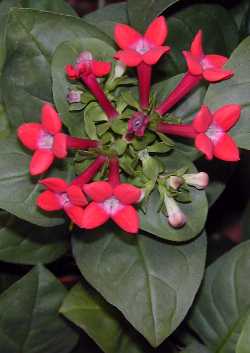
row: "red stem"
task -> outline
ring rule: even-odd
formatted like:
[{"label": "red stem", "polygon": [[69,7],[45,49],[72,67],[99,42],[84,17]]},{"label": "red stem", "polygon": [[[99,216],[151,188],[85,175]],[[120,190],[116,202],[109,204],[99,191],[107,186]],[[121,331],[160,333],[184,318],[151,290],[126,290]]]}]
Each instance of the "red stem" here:
[{"label": "red stem", "polygon": [[101,168],[107,159],[107,157],[103,156],[98,156],[95,161],[90,164],[83,172],[82,174],[77,177],[72,181],[71,185],[78,185],[79,187],[83,187],[83,185],[87,183],[92,180],[92,179],[97,173]]},{"label": "red stem", "polygon": [[152,66],[143,62],[137,66],[137,72],[139,83],[139,84],[140,105],[142,109],[147,109],[149,105],[150,86],[151,82]]},{"label": "red stem", "polygon": [[162,115],[166,114],[173,106],[187,95],[192,89],[198,85],[201,80],[201,76],[197,76],[191,75],[188,71],[184,76],[183,78],[173,91],[170,94],[155,110],[157,112]]},{"label": "red stem", "polygon": [[120,184],[120,179],[119,164],[119,160],[117,158],[113,158],[109,160],[109,174],[108,179],[110,184],[114,187]]},{"label": "red stem", "polygon": [[162,122],[160,123],[159,123],[156,129],[157,129],[157,131],[168,135],[172,135],[190,138],[194,138],[197,136],[197,132],[194,129],[192,125],[188,125],[170,124]]},{"label": "red stem", "polygon": [[94,140],[78,138],[77,137],[67,136],[67,148],[70,149],[85,149],[98,147],[98,142]]},{"label": "red stem", "polygon": [[84,83],[95,97],[106,114],[110,120],[115,119],[119,114],[108,99],[105,94],[102,88],[99,84],[96,78],[93,74],[88,74],[90,75],[81,75],[81,78]]}]

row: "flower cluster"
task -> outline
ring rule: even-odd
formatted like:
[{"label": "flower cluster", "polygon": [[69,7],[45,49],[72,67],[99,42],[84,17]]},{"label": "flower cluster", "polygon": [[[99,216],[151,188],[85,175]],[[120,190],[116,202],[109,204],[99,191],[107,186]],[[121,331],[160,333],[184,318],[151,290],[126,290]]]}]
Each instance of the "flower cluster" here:
[{"label": "flower cluster", "polygon": [[[84,167],[81,173],[68,183],[62,179],[54,177],[48,177],[38,182],[45,188],[37,199],[37,206],[48,212],[63,210],[75,225],[84,229],[93,229],[111,220],[128,233],[137,233],[140,227],[140,221],[138,211],[148,199],[153,189],[158,189],[163,204],[158,210],[167,215],[169,224],[176,229],[186,225],[187,218],[178,204],[178,196],[189,191],[190,186],[200,191],[208,186],[208,175],[203,172],[189,174],[185,168],[170,172],[153,155],[170,153],[175,146],[168,136],[173,135],[194,140],[195,147],[210,160],[214,157],[231,162],[239,160],[239,149],[228,132],[238,122],[242,108],[237,104],[224,105],[212,113],[207,105],[202,106],[190,124],[174,123],[169,118],[168,112],[203,80],[212,83],[231,78],[233,72],[224,68],[228,60],[225,56],[204,53],[202,45],[202,31],[199,31],[192,42],[190,51],[182,51],[187,64],[187,71],[172,92],[159,104],[154,101],[150,92],[152,68],[162,57],[170,51],[170,47],[164,45],[169,30],[164,17],[160,15],[150,25],[143,36],[128,25],[116,24],[114,36],[119,49],[113,57],[118,61],[113,70],[111,62],[98,61],[90,51],[81,52],[74,62],[65,66],[65,72],[70,84],[78,83],[77,90],[72,86],[66,98],[69,105],[78,103],[85,99],[87,89],[92,98],[92,103],[101,107],[106,116],[106,121],[93,119],[92,126],[95,130],[95,138],[82,138],[70,136],[62,130],[62,122],[56,110],[48,102],[42,106],[40,123],[24,123],[18,129],[17,134],[20,141],[34,153],[30,163],[30,174],[34,176],[44,173],[50,168],[55,158],[64,159],[75,149],[78,156],[84,156]],[[139,102],[126,90],[120,89],[122,85],[132,84],[132,80],[126,75],[126,67],[137,68],[139,92]],[[119,93],[113,94],[117,87]]]}]

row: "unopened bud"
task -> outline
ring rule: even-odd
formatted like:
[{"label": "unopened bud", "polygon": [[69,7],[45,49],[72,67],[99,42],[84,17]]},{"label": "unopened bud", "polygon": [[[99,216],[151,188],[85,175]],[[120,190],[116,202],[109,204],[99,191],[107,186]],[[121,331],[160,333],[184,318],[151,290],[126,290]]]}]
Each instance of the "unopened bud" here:
[{"label": "unopened bud", "polygon": [[80,53],[76,60],[76,64],[79,64],[87,62],[93,60],[93,56],[92,56],[91,52],[87,51],[84,51]]},{"label": "unopened bud", "polygon": [[67,101],[70,103],[79,103],[81,99],[81,96],[82,92],[78,90],[70,90],[67,95]]},{"label": "unopened bud", "polygon": [[126,71],[126,67],[121,61],[117,61],[116,66],[115,64],[114,74],[114,78],[121,78],[119,77],[123,76],[124,72]]},{"label": "unopened bud", "polygon": [[187,222],[187,218],[186,216],[179,207],[175,200],[172,198],[165,195],[165,196],[164,200],[167,211],[168,217],[168,221],[171,227],[172,226],[174,228],[179,228],[183,227],[186,223]]},{"label": "unopened bud", "polygon": [[200,190],[205,189],[208,185],[209,181],[209,177],[207,173],[203,172],[198,172],[200,173],[188,174],[184,174],[183,177],[185,181],[188,185],[193,186],[198,189]]},{"label": "unopened bud", "polygon": [[180,186],[184,183],[184,181],[181,177],[175,176],[170,176],[168,179],[168,184],[172,189],[177,190],[178,190]]}]

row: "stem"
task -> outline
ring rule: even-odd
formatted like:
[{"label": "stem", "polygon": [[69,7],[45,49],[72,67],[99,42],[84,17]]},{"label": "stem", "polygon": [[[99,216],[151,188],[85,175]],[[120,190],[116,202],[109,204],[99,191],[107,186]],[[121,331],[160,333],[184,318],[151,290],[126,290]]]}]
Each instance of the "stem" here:
[{"label": "stem", "polygon": [[81,75],[81,78],[84,83],[90,91],[95,97],[102,108],[110,120],[115,119],[119,114],[108,99],[105,94],[102,88],[99,84],[96,78],[93,74],[88,74],[90,75]]},{"label": "stem", "polygon": [[139,84],[140,105],[142,109],[147,109],[149,105],[150,86],[151,80],[152,66],[143,62],[137,66],[137,72],[139,83]]},{"label": "stem", "polygon": [[194,129],[192,125],[190,125],[170,124],[162,122],[158,124],[158,125],[156,128],[157,131],[165,134],[178,136],[190,138],[194,138],[197,136],[197,132]]},{"label": "stem", "polygon": [[120,179],[119,164],[119,160],[116,158],[111,158],[109,162],[109,174],[108,179],[110,184],[114,187],[120,184]]},{"label": "stem", "polygon": [[166,114],[173,106],[187,95],[192,89],[198,85],[201,80],[201,76],[197,76],[191,75],[188,71],[184,76],[183,78],[173,91],[170,94],[155,110],[157,112],[162,115]]},{"label": "stem", "polygon": [[95,161],[90,164],[83,172],[82,174],[77,177],[72,181],[71,185],[78,185],[79,187],[83,187],[83,185],[87,183],[93,179],[93,178],[101,168],[107,159],[107,157],[103,156],[98,156]]},{"label": "stem", "polygon": [[85,149],[98,147],[98,142],[94,140],[78,138],[77,137],[67,136],[67,148],[70,149]]}]

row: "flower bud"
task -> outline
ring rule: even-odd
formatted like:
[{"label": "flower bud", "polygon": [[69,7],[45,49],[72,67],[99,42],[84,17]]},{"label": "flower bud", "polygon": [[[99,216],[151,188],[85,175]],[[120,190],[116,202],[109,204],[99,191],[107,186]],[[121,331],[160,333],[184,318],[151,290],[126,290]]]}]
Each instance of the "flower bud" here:
[{"label": "flower bud", "polygon": [[123,75],[126,70],[126,66],[123,62],[119,61],[118,60],[115,66],[114,73],[114,78],[120,78],[122,75],[123,77]]},{"label": "flower bud", "polygon": [[184,182],[183,178],[176,176],[170,176],[168,179],[168,184],[172,189],[176,190],[180,189],[179,188]]},{"label": "flower bud", "polygon": [[183,227],[186,223],[187,222],[187,218],[186,216],[179,207],[175,200],[172,198],[165,195],[165,196],[164,200],[167,211],[168,217],[168,221],[171,227],[172,226],[174,228],[179,228]]},{"label": "flower bud", "polygon": [[193,186],[198,189],[200,190],[205,189],[208,185],[209,181],[209,177],[207,173],[203,172],[198,172],[200,173],[188,174],[184,174],[183,177],[185,181],[188,185]]},{"label": "flower bud", "polygon": [[78,90],[70,90],[67,95],[67,101],[70,103],[79,103],[81,99],[81,96],[82,92]]}]

